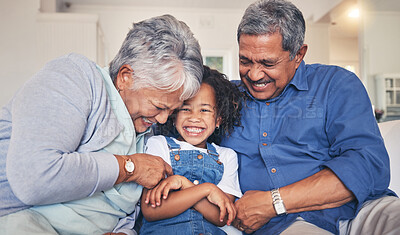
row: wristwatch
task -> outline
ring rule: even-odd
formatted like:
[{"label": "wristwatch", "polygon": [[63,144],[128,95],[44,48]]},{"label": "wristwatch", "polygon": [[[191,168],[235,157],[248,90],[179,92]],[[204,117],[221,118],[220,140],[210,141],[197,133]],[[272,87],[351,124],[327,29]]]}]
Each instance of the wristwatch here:
[{"label": "wristwatch", "polygon": [[287,214],[287,210],[286,209],[283,201],[281,197],[279,192],[279,188],[277,189],[275,189],[271,190],[272,201],[275,211],[278,216],[282,215],[286,215]]},{"label": "wristwatch", "polygon": [[125,172],[127,173],[128,177],[132,175],[135,169],[135,166],[133,162],[132,162],[130,158],[124,158],[125,160]]}]

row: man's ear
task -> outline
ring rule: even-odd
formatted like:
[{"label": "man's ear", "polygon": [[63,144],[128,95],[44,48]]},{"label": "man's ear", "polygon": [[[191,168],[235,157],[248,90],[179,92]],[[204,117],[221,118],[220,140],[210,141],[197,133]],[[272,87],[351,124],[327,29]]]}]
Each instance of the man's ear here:
[{"label": "man's ear", "polygon": [[130,65],[126,64],[125,64],[121,66],[119,70],[116,78],[114,82],[117,89],[117,90],[122,91],[125,89],[128,89],[132,87],[133,83],[132,74],[133,74],[133,70]]},{"label": "man's ear", "polygon": [[308,47],[308,45],[307,44],[303,44],[299,50],[298,51],[294,59],[295,59],[296,66],[296,70],[300,64],[303,60],[306,54]]}]

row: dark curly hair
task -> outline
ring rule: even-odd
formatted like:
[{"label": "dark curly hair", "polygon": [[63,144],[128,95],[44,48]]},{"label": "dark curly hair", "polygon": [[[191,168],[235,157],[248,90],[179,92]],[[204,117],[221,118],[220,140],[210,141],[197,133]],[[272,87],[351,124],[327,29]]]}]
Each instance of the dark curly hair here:
[{"label": "dark curly hair", "polygon": [[[239,91],[237,86],[229,81],[225,75],[204,65],[204,70],[202,82],[211,86],[214,90],[216,102],[217,117],[221,117],[221,122],[219,128],[216,128],[214,133],[206,140],[211,143],[220,144],[221,140],[223,136],[229,136],[233,130],[234,126],[241,126],[241,121],[242,99],[244,99],[243,93]],[[159,125],[156,128],[155,132],[163,135],[179,137],[179,134],[173,125],[177,114],[177,109],[171,116],[170,116],[165,124]]]}]

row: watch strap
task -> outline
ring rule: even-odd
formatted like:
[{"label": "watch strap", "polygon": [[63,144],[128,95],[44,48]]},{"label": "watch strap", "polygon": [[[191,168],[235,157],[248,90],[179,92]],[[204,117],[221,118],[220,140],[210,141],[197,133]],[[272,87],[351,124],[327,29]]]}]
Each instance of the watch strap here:
[{"label": "watch strap", "polygon": [[275,189],[272,189],[271,191],[272,203],[274,207],[275,211],[278,216],[287,214],[287,212],[283,201],[280,194],[279,189],[279,188]]}]

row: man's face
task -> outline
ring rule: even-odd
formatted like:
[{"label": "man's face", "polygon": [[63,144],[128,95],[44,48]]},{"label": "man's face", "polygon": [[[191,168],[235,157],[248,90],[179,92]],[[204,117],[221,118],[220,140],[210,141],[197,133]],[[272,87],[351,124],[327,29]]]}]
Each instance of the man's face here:
[{"label": "man's face", "polygon": [[248,35],[244,34],[240,36],[239,45],[239,71],[241,79],[246,86],[251,95],[257,99],[264,100],[270,99],[278,96],[292,79],[302,59],[299,59],[299,55],[296,55],[294,59],[290,61],[290,52],[282,50],[282,36],[278,33],[267,35]]}]

